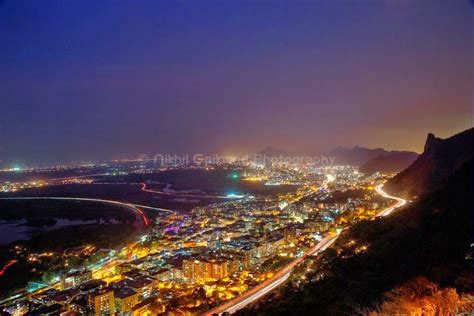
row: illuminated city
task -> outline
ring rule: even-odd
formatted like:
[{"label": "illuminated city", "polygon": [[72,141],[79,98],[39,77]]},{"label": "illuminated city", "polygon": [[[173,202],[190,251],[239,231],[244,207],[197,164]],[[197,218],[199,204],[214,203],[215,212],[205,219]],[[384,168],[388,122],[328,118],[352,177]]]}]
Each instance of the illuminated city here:
[{"label": "illuminated city", "polygon": [[211,1],[47,1],[0,0],[0,30],[5,46],[1,51],[0,115],[0,315],[254,316],[259,315],[472,315],[474,308],[473,126],[472,117],[472,43],[473,3],[465,0],[362,1]]},{"label": "illuminated city", "polygon": [[[139,236],[131,243],[119,249],[98,249],[93,245],[56,252],[36,253],[17,245],[13,248],[15,256],[10,265],[25,259],[31,269],[37,269],[37,274],[50,274],[50,281],[29,282],[25,294],[18,293],[4,299],[13,301],[20,295],[27,295],[30,301],[48,306],[67,306],[68,310],[85,313],[109,313],[113,310],[132,314],[171,312],[178,298],[180,303],[175,312],[203,313],[257,289],[263,289],[289,277],[292,269],[331,245],[342,230],[360,221],[383,215],[393,204],[390,198],[384,199],[376,188],[392,175],[379,173],[366,177],[351,166],[272,165],[266,166],[246,161],[237,161],[233,164],[193,166],[192,170],[202,170],[211,173],[215,170],[224,170],[232,181],[254,182],[273,187],[278,186],[293,187],[287,193],[267,194],[238,194],[231,192],[224,196],[193,193],[167,192],[166,187],[160,190],[153,190],[154,182],[128,183],[140,189],[143,195],[168,195],[184,198],[204,198],[216,201],[207,205],[196,207],[185,213],[120,201],[71,197],[1,197],[2,200],[54,199],[73,200],[87,200],[98,203],[115,203],[138,214],[135,219],[141,227]],[[116,162],[84,166],[61,166],[37,169],[3,170],[6,174],[13,172],[26,174],[68,172],[82,174],[77,176],[22,182],[2,183],[5,193],[19,193],[23,190],[48,186],[67,186],[76,185],[89,186],[121,183],[130,174],[143,175],[170,170],[189,170],[187,166],[162,167],[153,171],[146,167],[150,161]],[[76,256],[85,259],[90,264],[71,267],[70,263]],[[344,192],[360,190],[360,196],[344,198]],[[298,283],[306,277],[304,272],[290,277]],[[59,261],[64,266],[50,270],[50,263]],[[102,251],[100,261],[88,260]],[[28,307],[19,305],[11,312],[19,312]],[[367,245],[362,245],[354,252],[363,251]],[[335,191],[340,197],[334,198]],[[152,213],[153,219],[147,217]],[[239,307],[245,306],[241,301]]]}]

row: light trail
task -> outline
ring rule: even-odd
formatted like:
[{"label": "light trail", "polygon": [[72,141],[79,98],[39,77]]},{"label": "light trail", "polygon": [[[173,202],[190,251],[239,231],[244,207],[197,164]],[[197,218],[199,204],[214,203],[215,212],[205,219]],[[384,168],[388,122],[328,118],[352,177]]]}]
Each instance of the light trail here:
[{"label": "light trail", "polygon": [[168,209],[161,208],[149,206],[138,204],[133,203],[129,203],[129,204],[142,209],[148,209],[156,211],[160,211],[170,213],[175,213],[175,211]]},{"label": "light trail", "polygon": [[0,198],[0,200],[62,200],[83,201],[94,202],[115,205],[117,205],[133,211],[138,222],[141,222],[143,226],[147,226],[149,222],[144,212],[139,209],[137,205],[111,200],[100,199],[92,198],[65,197],[7,197],[5,198]]},{"label": "light trail", "polygon": [[377,216],[386,216],[390,214],[396,209],[405,205],[407,202],[406,200],[398,197],[392,196],[388,194],[384,191],[382,190],[383,184],[381,184],[375,187],[376,192],[380,194],[382,197],[394,200],[396,201],[395,205],[388,207],[377,214]]},{"label": "light trail", "polygon": [[155,207],[144,205],[132,203],[128,203],[111,200],[98,199],[88,198],[84,198],[64,197],[8,197],[4,198],[0,198],[0,200],[11,199],[66,199],[85,200],[97,202],[109,203],[113,203],[135,207],[143,209],[148,209],[156,211],[160,211],[170,213],[175,213],[175,211],[173,210],[163,208]]},{"label": "light trail", "polygon": [[215,314],[220,315],[226,312],[229,313],[233,313],[256,301],[276,288],[284,284],[290,275],[294,268],[309,256],[312,256],[324,250],[334,243],[339,235],[335,234],[336,235],[330,235],[323,239],[316,245],[310,249],[302,256],[294,260],[288,265],[273,276],[240,296],[217,307],[205,313],[206,316],[211,316]]},{"label": "light trail", "polygon": [[259,291],[257,295],[254,295],[239,302],[234,305],[225,311],[231,314],[243,308],[254,301],[264,296],[280,286],[287,281],[291,273],[290,272],[292,271],[287,271],[284,275],[273,282],[270,283],[260,291]]},{"label": "light trail", "polygon": [[17,262],[17,260],[13,260],[15,259],[8,261],[2,268],[1,270],[0,268],[0,277],[2,277],[6,270],[15,263]]},{"label": "light trail", "polygon": [[[140,219],[145,226],[150,222],[141,209],[149,209],[155,211],[159,211],[171,213],[175,212],[172,210],[160,208],[137,204],[127,203],[120,202],[112,200],[97,199],[91,198],[60,197],[7,197],[5,198],[0,198],[0,200],[39,200],[41,199],[64,200],[87,201],[117,205],[128,209],[133,210],[136,215],[135,217]],[[43,288],[41,288],[29,294],[31,295],[36,294],[58,286],[61,282],[56,282]],[[0,271],[0,277],[4,274],[5,270],[18,261],[14,260],[10,260]],[[21,294],[17,294],[1,301],[0,300],[0,304],[6,303],[21,297]],[[113,260],[105,265],[111,264],[112,265],[123,262],[119,260]],[[97,269],[100,270],[104,267]]]},{"label": "light trail", "polygon": [[[301,257],[293,261],[287,266],[275,274],[272,278],[268,279],[242,295],[215,308],[205,313],[206,316],[219,315],[226,313],[232,314],[239,310],[256,301],[286,282],[295,266],[296,266],[309,256],[313,256],[323,251],[329,247],[335,242],[339,235],[338,234],[328,236],[315,246],[309,250]],[[377,214],[377,216],[386,216],[393,212],[396,209],[406,204],[408,202],[401,198],[389,195],[382,190],[382,184],[376,187],[376,192],[386,198],[397,201],[395,205],[386,208]]]},{"label": "light trail", "polygon": [[147,218],[143,212],[143,211],[138,208],[136,208],[136,209],[141,216],[145,225],[146,226],[150,225],[149,224],[148,218]]}]

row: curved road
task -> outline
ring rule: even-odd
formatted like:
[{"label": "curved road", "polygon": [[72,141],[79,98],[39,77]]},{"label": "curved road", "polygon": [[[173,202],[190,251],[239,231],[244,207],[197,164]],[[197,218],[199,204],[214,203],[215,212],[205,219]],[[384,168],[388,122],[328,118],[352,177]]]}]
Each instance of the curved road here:
[{"label": "curved road", "polygon": [[389,207],[388,207],[377,214],[377,216],[386,216],[393,212],[395,209],[400,207],[406,204],[407,202],[406,200],[398,197],[392,196],[388,194],[382,190],[383,184],[381,184],[375,187],[376,192],[382,196],[382,197],[394,200],[397,202],[395,204]]},{"label": "curved road", "polygon": [[93,198],[87,198],[65,197],[8,197],[4,198],[0,198],[0,200],[62,200],[83,201],[94,202],[115,205],[126,208],[126,209],[131,210],[134,214],[137,221],[143,226],[148,226],[149,221],[144,212],[139,208],[145,208],[163,211],[171,212],[173,211],[163,209],[155,208],[147,206],[133,204],[129,203],[125,203],[112,200],[99,199]]},{"label": "curved road", "polygon": [[[156,211],[161,211],[165,212],[174,213],[174,211],[166,209],[153,207],[149,206],[136,204],[119,202],[118,201],[101,199],[89,198],[62,197],[61,197],[8,197],[4,198],[0,198],[0,200],[48,200],[46,199],[55,200],[62,200],[85,201],[101,203],[116,205],[133,211],[138,222],[143,226],[147,226],[149,223],[148,219],[141,209],[148,209]],[[11,260],[3,266],[0,270],[0,278],[8,268],[16,262],[16,260]],[[59,283],[57,282],[44,288],[37,290],[37,294],[48,289],[53,288]],[[4,300],[0,302],[2,304],[8,301],[21,297],[17,294]],[[35,293],[30,293],[31,295]]]},{"label": "curved road", "polygon": [[334,234],[326,237],[315,246],[310,249],[302,256],[296,259],[273,276],[240,296],[217,307],[205,313],[206,316],[216,315],[214,314],[220,315],[225,312],[233,313],[264,296],[265,295],[281,285],[286,281],[295,267],[308,257],[316,254],[324,250],[334,243],[338,236],[338,234]]},{"label": "curved road", "polygon": [[[206,316],[219,315],[226,313],[233,313],[256,301],[273,290],[286,282],[294,268],[305,259],[309,256],[311,256],[323,251],[334,243],[339,235],[335,234],[326,237],[315,246],[309,250],[301,257],[294,260],[287,266],[278,272],[272,277],[238,297],[214,308],[205,313]],[[377,214],[377,216],[386,216],[393,212],[396,209],[406,204],[408,202],[401,198],[389,195],[382,190],[383,184],[381,184],[376,187],[376,192],[386,198],[397,201],[394,205],[388,207]]]}]

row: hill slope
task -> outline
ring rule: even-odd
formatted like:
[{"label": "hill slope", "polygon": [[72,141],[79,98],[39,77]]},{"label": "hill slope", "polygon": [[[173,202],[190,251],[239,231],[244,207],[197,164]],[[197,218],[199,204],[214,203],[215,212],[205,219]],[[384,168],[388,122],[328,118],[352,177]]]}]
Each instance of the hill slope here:
[{"label": "hill slope", "polygon": [[446,139],[441,139],[437,138],[432,134],[428,134],[423,153],[419,156],[411,166],[391,179],[386,183],[385,187],[389,192],[406,196],[412,196],[417,195],[434,190],[438,187],[459,168],[465,163],[474,157],[474,128],[472,128]]},{"label": "hill slope", "polygon": [[419,154],[412,152],[390,152],[390,153],[373,158],[369,160],[363,165],[360,167],[359,171],[366,174],[371,174],[377,172],[399,172],[405,169],[409,166],[415,161]]},{"label": "hill slope", "polygon": [[[362,222],[342,233],[333,247],[325,251],[316,261],[314,265],[315,272],[309,276],[313,281],[296,291],[289,284],[281,290],[276,301],[262,302],[257,306],[239,312],[244,315],[312,315],[316,313],[323,315],[359,314],[360,310],[377,308],[385,298],[384,293],[423,277],[443,288],[450,287],[460,293],[474,293],[473,257],[471,244],[474,240],[474,218],[471,213],[474,206],[473,182],[474,162],[472,155],[472,149],[466,148],[473,130],[469,130],[445,140],[440,140],[429,136],[425,151],[415,163],[402,173],[404,177],[394,182],[392,188],[403,189],[402,185],[416,185],[417,192],[426,192],[415,202],[389,216],[377,220]],[[356,248],[362,245],[368,247],[365,252],[357,253]],[[446,156],[446,152],[457,153],[455,158]],[[424,180],[418,182],[412,172]]]},{"label": "hill slope", "polygon": [[382,157],[394,157],[389,159],[395,159],[400,156],[415,157],[416,159],[417,153],[408,151],[388,151],[382,148],[374,148],[374,149],[356,146],[352,148],[341,147],[337,147],[325,155],[331,157],[335,157],[335,165],[345,165],[362,166],[368,162],[373,159],[382,159]]},{"label": "hill slope", "polygon": [[[315,313],[323,315],[334,315],[353,314],[364,308],[375,308],[384,298],[383,293],[417,277],[422,276],[442,286],[456,287],[458,291],[473,291],[472,260],[465,259],[470,257],[470,245],[473,241],[473,218],[471,212],[473,208],[473,188],[470,176],[474,170],[472,160],[457,171],[443,187],[425,197],[409,207],[383,219],[360,223],[345,233],[338,239],[336,246],[341,252],[329,249],[320,257],[316,264],[320,268],[313,277],[325,276],[320,280],[310,284],[296,292],[289,286],[280,292],[279,299],[256,306],[251,309],[241,311],[241,315],[314,315]],[[347,246],[352,239],[359,245],[367,245],[369,251],[355,256],[352,248]]]}]

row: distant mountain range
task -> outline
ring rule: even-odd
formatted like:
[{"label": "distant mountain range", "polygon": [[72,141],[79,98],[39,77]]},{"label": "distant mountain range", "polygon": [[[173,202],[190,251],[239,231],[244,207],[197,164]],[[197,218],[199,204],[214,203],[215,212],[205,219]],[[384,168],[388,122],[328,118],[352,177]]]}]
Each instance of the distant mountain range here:
[{"label": "distant mountain range", "polygon": [[[280,291],[276,298],[236,313],[240,315],[328,315],[403,315],[416,314],[423,310],[430,315],[470,314],[472,310],[472,297],[469,304],[469,297],[474,291],[474,254],[472,245],[474,241],[474,217],[472,213],[474,201],[473,174],[474,170],[473,147],[473,128],[443,140],[429,134],[423,152],[412,165],[385,184],[384,189],[395,193],[418,194],[418,198],[404,208],[380,219],[362,222],[344,231],[335,243],[335,248],[329,248],[316,259],[315,273],[307,277],[312,282],[297,290],[290,285]],[[354,247],[366,246],[368,251],[354,255]]]},{"label": "distant mountain range", "polygon": [[401,152],[393,151],[386,154],[370,159],[359,168],[359,171],[366,174],[371,174],[377,172],[399,172],[405,169],[409,166],[415,161],[418,156],[418,154],[414,152],[406,151]]},{"label": "distant mountain range", "polygon": [[437,138],[432,134],[428,134],[423,153],[419,156],[411,166],[391,179],[385,186],[386,190],[392,193],[401,194],[407,196],[412,196],[431,191],[443,184],[452,174],[468,161],[472,160],[474,156],[474,128],[472,128],[446,139]]},{"label": "distant mountain range", "polygon": [[[372,173],[377,171],[390,172],[398,172],[406,168],[415,160],[418,155],[417,153],[409,151],[388,151],[382,148],[378,148],[372,149],[358,146],[351,148],[343,147],[339,146],[326,153],[322,153],[327,157],[334,157],[334,164],[339,165],[345,165],[362,166],[363,173]],[[268,146],[256,154],[268,157],[293,157],[299,154],[275,147],[274,147]]]},{"label": "distant mountain range", "polygon": [[338,147],[326,154],[335,158],[335,164],[340,165],[344,165],[363,166],[365,171],[365,172],[386,171],[400,171],[407,167],[418,155],[417,153],[409,151],[388,151],[382,148],[375,148],[373,149],[356,146],[352,148]]},{"label": "distant mountain range", "polygon": [[349,165],[360,166],[366,162],[370,159],[389,153],[385,149],[379,148],[371,149],[357,146],[350,148],[339,146],[327,153],[328,157],[329,156],[335,157],[335,163],[338,165]]}]

